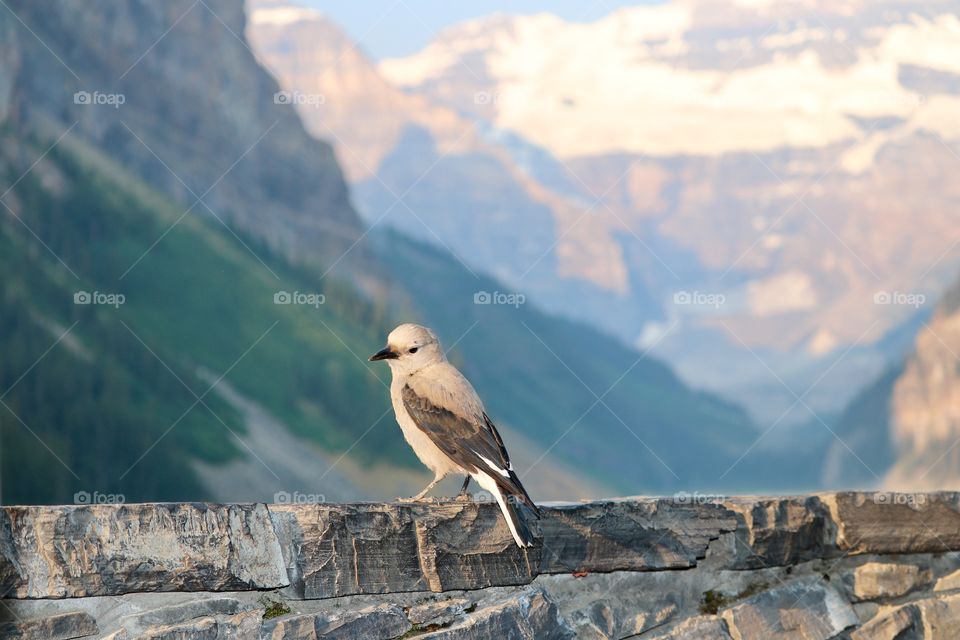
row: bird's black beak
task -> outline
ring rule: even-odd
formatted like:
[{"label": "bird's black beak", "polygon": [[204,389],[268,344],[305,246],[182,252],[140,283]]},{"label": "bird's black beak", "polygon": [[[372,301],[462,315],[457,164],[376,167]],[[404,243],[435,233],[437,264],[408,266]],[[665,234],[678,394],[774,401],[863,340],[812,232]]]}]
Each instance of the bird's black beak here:
[{"label": "bird's black beak", "polygon": [[388,347],[386,347],[375,354],[369,357],[368,361],[377,361],[382,360],[397,359],[399,356],[399,354],[393,351]]}]

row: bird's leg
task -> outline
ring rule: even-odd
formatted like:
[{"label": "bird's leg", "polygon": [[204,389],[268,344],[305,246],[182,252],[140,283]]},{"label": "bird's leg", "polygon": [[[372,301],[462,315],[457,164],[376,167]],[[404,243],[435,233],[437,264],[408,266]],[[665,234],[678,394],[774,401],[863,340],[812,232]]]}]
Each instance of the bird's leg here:
[{"label": "bird's leg", "polygon": [[470,499],[470,495],[467,491],[467,489],[471,479],[471,475],[467,474],[460,490],[457,496],[458,500],[466,499]]},{"label": "bird's leg", "polygon": [[421,500],[426,494],[444,478],[444,475],[440,475],[438,474],[421,492],[414,496],[409,498],[398,498],[398,502],[413,502]]}]

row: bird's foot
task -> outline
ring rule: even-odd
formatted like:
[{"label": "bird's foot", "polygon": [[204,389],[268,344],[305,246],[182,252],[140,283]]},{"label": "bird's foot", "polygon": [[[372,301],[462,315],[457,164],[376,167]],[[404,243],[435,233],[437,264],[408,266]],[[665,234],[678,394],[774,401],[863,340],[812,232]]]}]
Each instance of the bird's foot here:
[{"label": "bird's foot", "polygon": [[472,501],[473,497],[470,493],[466,492],[461,492],[454,497],[454,501],[461,502],[467,502]]},{"label": "bird's foot", "polygon": [[402,503],[412,503],[421,501],[423,497],[417,496],[410,497],[397,497],[395,501]]}]

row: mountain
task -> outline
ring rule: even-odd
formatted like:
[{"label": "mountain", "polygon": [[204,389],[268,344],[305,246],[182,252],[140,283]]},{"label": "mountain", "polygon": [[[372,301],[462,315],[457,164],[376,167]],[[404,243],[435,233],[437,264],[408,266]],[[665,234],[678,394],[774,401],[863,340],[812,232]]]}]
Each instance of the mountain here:
[{"label": "mountain", "polygon": [[[493,274],[515,289],[521,284],[516,275],[542,259],[552,260],[552,243],[558,232],[551,207],[564,204],[535,181],[529,179],[502,144],[488,140],[489,134],[480,124],[451,108],[435,104],[425,97],[409,95],[388,83],[373,63],[335,24],[316,11],[286,4],[253,3],[247,33],[258,58],[277,78],[311,134],[333,142],[346,169],[360,213],[372,227],[389,226],[453,252],[469,268]],[[547,280],[542,287],[556,287],[555,298],[569,299],[577,292],[588,298],[597,295],[574,281]],[[476,244],[464,245],[456,239],[471,236]]]},{"label": "mountain", "polygon": [[[352,424],[373,423],[388,406],[380,383],[350,353],[377,341],[385,327],[356,295],[332,284],[317,286],[316,279],[261,250],[261,259],[284,278],[282,285],[327,296],[322,309],[274,305],[277,282],[225,230],[192,218],[182,220],[144,259],[144,265],[120,282],[116,279],[174,223],[183,210],[94,149],[74,140],[63,141],[29,172],[16,156],[39,157],[53,141],[25,139],[8,131],[4,136],[4,182],[17,185],[3,198],[8,208],[0,232],[5,277],[2,284],[3,366],[2,462],[4,502],[70,501],[75,492],[125,495],[127,500],[198,499],[211,495],[199,480],[196,466],[258,456],[245,443],[247,428],[239,411],[213,388],[213,381],[228,374],[231,385],[268,406],[310,449],[343,450],[355,440]],[[371,465],[414,465],[401,447],[385,448],[373,440],[358,443],[352,454]],[[214,380],[204,380],[200,368],[215,372]],[[346,343],[331,340],[327,327]]]},{"label": "mountain", "polygon": [[891,428],[897,460],[885,478],[886,485],[913,489],[953,487],[960,485],[960,453],[956,450],[960,439],[960,325],[960,280],[943,298],[934,317],[917,335],[915,352],[908,361],[894,387],[891,402]]},{"label": "mountain", "polygon": [[960,286],[958,280],[942,298],[934,313],[916,334],[913,350],[903,361],[893,366],[857,396],[836,424],[838,439],[825,455],[824,483],[845,486],[875,486],[880,483],[891,489],[906,491],[941,489],[956,485],[960,480],[957,446],[960,439]]},{"label": "mountain", "polygon": [[139,500],[275,500],[279,493],[313,499],[387,498],[411,492],[424,481],[424,473],[392,422],[384,369],[364,359],[401,320],[431,323],[489,404],[530,490],[541,500],[761,482],[755,475],[719,476],[752,441],[753,427],[741,409],[684,385],[665,365],[586,325],[547,315],[497,280],[474,272],[447,252],[365,224],[356,214],[331,146],[306,133],[294,107],[247,47],[242,4],[229,0],[201,3],[127,0],[95,13],[79,0],[48,4],[14,1],[0,15],[0,138],[0,259],[6,276],[0,282],[0,502],[70,502],[74,495]]},{"label": "mountain", "polygon": [[[65,3],[52,12],[45,3],[14,2],[9,5],[38,36],[17,38],[23,51],[17,77],[21,97],[16,117],[55,137],[64,131],[55,125],[76,123],[70,133],[110,152],[110,156],[155,187],[201,216],[219,217],[225,223],[250,235],[262,235],[266,245],[295,259],[327,264],[333,256],[339,255],[362,233],[362,227],[349,203],[347,189],[329,144],[303,136],[297,115],[272,100],[277,85],[269,75],[257,70],[242,38],[244,8],[230,1],[216,5],[169,3],[153,6],[124,2],[108,11],[91,12],[80,3]],[[177,47],[209,38],[205,55],[195,59]],[[62,43],[59,59],[43,43]],[[97,42],[84,42],[83,34],[101,34]],[[122,96],[123,103],[111,107],[110,96]],[[176,87],[176,91],[157,91],[157,86]],[[298,157],[297,163],[283,163],[285,157]],[[178,19],[176,30],[166,31]]]},{"label": "mountain", "polygon": [[[319,280],[310,265],[340,256],[363,233],[329,146],[304,135],[296,115],[271,100],[276,86],[226,25],[242,31],[243,7],[229,2],[199,6],[126,2],[97,15],[77,1],[42,7],[34,3],[11,3],[1,18],[15,56],[4,59],[2,77],[9,80],[3,128],[3,314],[3,501],[69,501],[76,491],[126,495],[126,499],[199,499],[213,495],[201,479],[205,468],[250,458],[274,485],[260,487],[257,496],[309,488],[309,479],[284,473],[281,460],[267,460],[251,448],[245,416],[214,382],[228,375],[231,388],[263,405],[328,468],[324,453],[344,450],[356,441],[355,424],[372,424],[389,407],[380,382],[353,354],[380,342],[389,325],[380,310],[345,281]],[[416,461],[400,446],[382,447],[394,434],[356,443],[351,454],[371,468],[415,469]],[[286,289],[326,297],[321,307],[276,305],[274,295]],[[367,491],[359,476],[343,490],[353,495]],[[191,55],[208,46],[217,56]]]},{"label": "mountain", "polygon": [[[959,151],[955,114],[960,94],[956,2],[862,1],[794,3],[680,0],[657,5],[621,8],[592,23],[569,22],[550,14],[491,16],[448,27],[414,56],[374,62],[319,13],[270,4],[254,11],[249,33],[258,56],[287,90],[325,97],[323,103],[298,105],[306,124],[327,133],[343,159],[360,167],[347,173],[365,220],[391,226],[452,251],[473,269],[487,271],[552,312],[586,321],[668,360],[686,381],[746,403],[761,422],[772,425],[805,389],[811,410],[828,417],[840,412],[865,379],[878,375],[910,350],[903,327],[918,327],[925,310],[916,300],[940,295],[960,264],[953,207],[960,193],[952,176]],[[372,112],[389,132],[366,131],[362,121]],[[812,419],[802,406],[782,420],[790,425]]]}]

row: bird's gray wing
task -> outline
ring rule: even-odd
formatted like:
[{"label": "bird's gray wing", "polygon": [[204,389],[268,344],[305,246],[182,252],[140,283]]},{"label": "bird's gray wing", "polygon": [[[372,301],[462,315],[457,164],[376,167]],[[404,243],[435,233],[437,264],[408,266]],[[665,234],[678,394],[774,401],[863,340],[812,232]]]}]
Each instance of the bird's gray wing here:
[{"label": "bird's gray wing", "polygon": [[440,449],[466,470],[498,471],[499,476],[509,469],[510,463],[500,437],[491,432],[482,416],[466,415],[445,406],[441,400],[434,400],[416,391],[408,384],[402,390],[402,398],[406,409],[419,428],[425,432]]},{"label": "bird's gray wing", "polygon": [[514,472],[501,437],[493,423],[485,413],[478,415],[460,415],[440,401],[434,401],[416,391],[408,384],[402,390],[401,395],[405,408],[418,427],[447,455],[468,472],[484,472],[493,478],[510,495],[518,496],[534,510],[538,511]]}]

